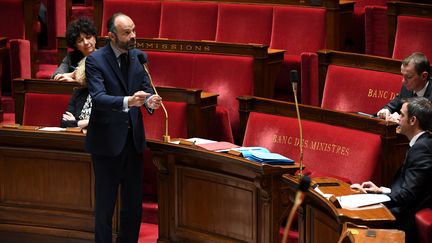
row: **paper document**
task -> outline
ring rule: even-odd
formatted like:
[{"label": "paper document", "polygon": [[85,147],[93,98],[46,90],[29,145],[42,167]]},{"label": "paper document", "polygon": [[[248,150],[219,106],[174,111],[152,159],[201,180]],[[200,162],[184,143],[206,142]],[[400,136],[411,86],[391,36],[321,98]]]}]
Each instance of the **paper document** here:
[{"label": "paper document", "polygon": [[337,198],[343,209],[344,208],[349,209],[361,207],[380,203],[388,201],[390,201],[390,197],[384,194],[354,194],[352,195],[343,196],[337,197]]},{"label": "paper document", "polygon": [[54,127],[44,127],[37,130],[44,131],[66,131],[66,128]]},{"label": "paper document", "polygon": [[281,155],[277,153],[271,153],[268,149],[261,147],[243,147],[234,149],[232,149],[241,152],[243,157],[250,160],[259,162],[264,163],[276,165],[281,165],[294,164],[294,161],[291,159]]}]

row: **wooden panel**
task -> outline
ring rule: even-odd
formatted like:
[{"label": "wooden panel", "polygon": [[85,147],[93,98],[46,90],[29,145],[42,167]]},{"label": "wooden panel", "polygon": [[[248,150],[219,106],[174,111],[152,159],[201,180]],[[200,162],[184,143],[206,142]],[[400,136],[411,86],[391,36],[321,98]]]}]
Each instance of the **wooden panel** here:
[{"label": "wooden panel", "polygon": [[151,141],[147,144],[153,152],[153,162],[158,169],[159,237],[159,242],[275,242],[279,237],[279,228],[287,209],[291,205],[286,197],[282,197],[281,184],[282,174],[287,173],[292,174],[298,169],[298,165],[286,166],[271,166],[250,161],[231,155],[212,152],[188,146],[171,144],[155,141]]},{"label": "wooden panel", "polygon": [[[207,171],[179,167],[176,172],[177,173],[178,187],[177,185],[178,201],[177,205],[178,215],[177,226],[176,231],[182,232],[195,231],[216,231],[221,236],[241,241],[254,242],[256,238],[254,227],[256,227],[256,203],[254,199],[256,196],[256,190],[254,185],[250,182],[236,178],[205,172]],[[207,207],[212,204],[211,208]]]},{"label": "wooden panel", "polygon": [[[84,134],[70,133],[39,132],[34,130],[28,130],[0,128],[0,223],[0,238],[5,242],[94,242],[94,175],[90,156],[84,149]],[[117,207],[113,217],[113,237],[117,238],[119,211]]]}]

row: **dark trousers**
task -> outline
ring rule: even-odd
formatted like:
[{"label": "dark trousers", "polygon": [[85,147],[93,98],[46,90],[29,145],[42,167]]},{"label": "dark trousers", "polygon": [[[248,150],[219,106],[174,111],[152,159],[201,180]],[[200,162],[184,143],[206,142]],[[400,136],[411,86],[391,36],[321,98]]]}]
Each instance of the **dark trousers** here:
[{"label": "dark trousers", "polygon": [[116,201],[117,190],[120,184],[121,201],[120,214],[119,243],[136,243],[138,239],[141,220],[142,200],[142,185],[143,167],[142,154],[138,153],[133,144],[132,133],[129,133],[126,144],[122,152],[117,157],[111,157],[96,155],[92,155],[92,159],[95,173],[95,194],[96,198],[95,213],[95,243],[112,243],[112,217]]}]

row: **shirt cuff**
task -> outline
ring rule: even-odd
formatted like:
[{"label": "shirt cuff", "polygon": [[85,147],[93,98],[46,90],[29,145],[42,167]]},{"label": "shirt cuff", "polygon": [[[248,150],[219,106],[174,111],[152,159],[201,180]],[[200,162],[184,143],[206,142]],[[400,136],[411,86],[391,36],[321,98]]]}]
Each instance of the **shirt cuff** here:
[{"label": "shirt cuff", "polygon": [[386,187],[381,186],[380,188],[383,194],[390,194],[391,193],[391,189]]},{"label": "shirt cuff", "polygon": [[129,110],[128,103],[128,98],[126,95],[123,100],[123,110],[121,111],[126,112],[130,111]]}]

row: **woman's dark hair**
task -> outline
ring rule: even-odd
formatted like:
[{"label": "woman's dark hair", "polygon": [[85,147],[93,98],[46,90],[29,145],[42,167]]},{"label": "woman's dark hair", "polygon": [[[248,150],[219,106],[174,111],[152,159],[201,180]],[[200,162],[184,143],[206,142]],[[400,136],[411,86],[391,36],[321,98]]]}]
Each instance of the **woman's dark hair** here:
[{"label": "woman's dark hair", "polygon": [[66,36],[67,46],[74,49],[75,50],[77,50],[75,44],[81,33],[83,33],[87,35],[91,35],[96,37],[97,33],[96,28],[94,25],[93,21],[86,17],[80,17],[69,24],[66,31]]}]

